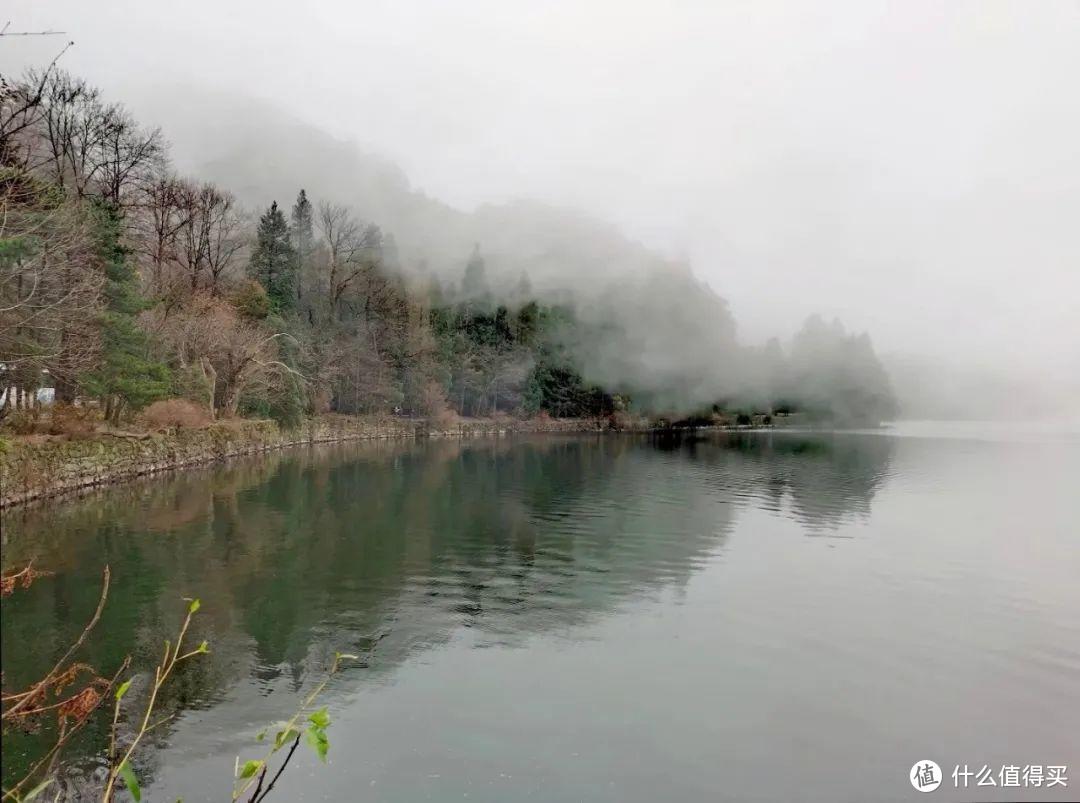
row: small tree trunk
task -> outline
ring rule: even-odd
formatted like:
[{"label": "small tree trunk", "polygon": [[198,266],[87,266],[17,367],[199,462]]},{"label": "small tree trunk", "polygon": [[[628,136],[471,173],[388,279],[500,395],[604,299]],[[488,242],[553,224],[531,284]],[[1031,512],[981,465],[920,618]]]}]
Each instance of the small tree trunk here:
[{"label": "small tree trunk", "polygon": [[216,384],[217,376],[216,371],[213,366],[207,358],[204,357],[200,359],[200,365],[204,379],[208,387],[208,396],[207,403],[209,414],[213,421],[216,417],[215,401],[216,395]]},{"label": "small tree trunk", "polygon": [[237,412],[240,398],[240,387],[238,385],[227,388],[223,394],[222,404],[221,408],[227,417],[235,417]]}]

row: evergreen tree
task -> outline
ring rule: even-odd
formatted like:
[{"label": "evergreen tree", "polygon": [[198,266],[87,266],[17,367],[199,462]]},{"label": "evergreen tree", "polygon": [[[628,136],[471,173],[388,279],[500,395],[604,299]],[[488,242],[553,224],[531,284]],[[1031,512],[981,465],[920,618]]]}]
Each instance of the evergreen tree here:
[{"label": "evergreen tree", "polygon": [[462,294],[469,300],[485,298],[489,295],[490,290],[487,280],[485,262],[480,254],[479,245],[476,245],[466,266],[462,284]]},{"label": "evergreen tree", "polygon": [[292,243],[295,253],[296,298],[298,305],[303,301],[303,283],[314,247],[313,216],[312,206],[306,195],[306,191],[301,189],[292,210],[291,217],[291,229]]},{"label": "evergreen tree", "polygon": [[124,413],[137,411],[152,402],[168,395],[171,384],[170,373],[165,365],[149,359],[148,337],[137,321],[137,314],[149,306],[139,293],[136,271],[120,241],[121,215],[114,205],[102,205],[97,209],[100,257],[104,260],[106,282],[105,289],[106,307],[100,318],[102,354],[100,364],[84,378],[84,389],[102,400],[106,419],[115,425]]},{"label": "evergreen tree", "polygon": [[249,272],[265,289],[272,310],[283,314],[292,310],[296,307],[296,254],[289,237],[289,227],[275,200],[264,215],[260,217],[257,233],[256,245],[251,257]]}]

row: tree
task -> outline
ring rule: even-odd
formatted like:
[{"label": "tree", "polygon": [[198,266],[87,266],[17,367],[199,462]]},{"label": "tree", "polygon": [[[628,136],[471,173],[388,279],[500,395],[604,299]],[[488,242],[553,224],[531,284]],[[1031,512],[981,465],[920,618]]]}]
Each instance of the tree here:
[{"label": "tree", "polygon": [[121,214],[113,204],[97,203],[101,257],[104,262],[106,282],[105,286],[106,308],[100,317],[101,339],[101,362],[84,377],[84,387],[102,400],[106,421],[116,424],[125,412],[135,412],[157,399],[167,396],[170,390],[170,373],[166,366],[149,358],[148,338],[144,330],[140,328],[136,316],[147,307],[138,292],[137,275],[120,240]]},{"label": "tree", "polygon": [[811,416],[848,424],[876,424],[895,416],[898,409],[889,378],[877,357],[868,335],[849,335],[839,321],[828,324],[815,314],[808,319],[792,341],[790,365],[791,369],[786,396],[797,409]]},{"label": "tree", "polygon": [[292,389],[299,376],[280,360],[279,342],[291,338],[285,333],[268,331],[265,321],[255,320],[243,314],[231,303],[202,291],[191,296],[183,306],[167,315],[160,307],[152,312],[153,322],[162,339],[169,347],[178,371],[199,376],[200,384],[212,392],[213,408],[218,415],[235,416],[243,398],[272,398],[283,388]]},{"label": "tree", "polygon": [[370,224],[366,225],[355,219],[346,207],[337,204],[321,203],[319,207],[318,225],[327,247],[326,286],[327,299],[332,320],[339,320],[343,312],[342,303],[346,293],[359,284],[371,284],[379,273],[381,263],[382,233],[378,227]]},{"label": "tree", "polygon": [[311,256],[314,250],[313,209],[304,189],[301,189],[292,210],[291,217],[291,230],[292,242],[295,253],[296,297],[298,306],[302,303],[305,278],[310,267]]},{"label": "tree", "polygon": [[462,285],[462,292],[466,299],[471,300],[485,299],[489,295],[490,289],[487,280],[485,263],[480,253],[478,243],[474,248],[472,255],[466,265]]},{"label": "tree", "polygon": [[187,223],[190,212],[188,187],[180,178],[163,173],[144,186],[140,214],[140,240],[143,255],[150,260],[152,287],[159,293],[165,289],[167,267],[177,259],[177,240],[179,232]]},{"label": "tree", "polygon": [[15,170],[0,179],[0,362],[28,382],[27,389],[33,389],[46,371],[56,383],[57,398],[63,401],[72,400],[79,378],[99,360],[100,332],[96,322],[103,303],[102,290],[104,282],[93,222],[85,206],[67,199],[51,185]]},{"label": "tree", "polygon": [[288,226],[275,200],[259,221],[255,247],[250,260],[249,272],[266,290],[272,309],[279,313],[286,313],[295,309],[296,261],[295,251],[290,241]]},{"label": "tree", "polygon": [[[32,98],[34,102],[18,121],[5,121],[3,127],[17,133],[21,141],[17,150],[22,168],[33,174],[42,176],[76,198],[92,198],[104,201],[118,208],[127,207],[136,197],[133,190],[160,169],[165,154],[160,131],[142,129],[121,105],[103,103],[100,91],[63,71],[47,71],[43,73],[30,71],[18,90],[11,93],[15,98]],[[3,151],[12,152],[12,147],[6,142]],[[10,104],[25,109],[26,104]]]},{"label": "tree", "polygon": [[209,183],[199,186],[182,182],[179,193],[180,200],[183,210],[182,221],[176,233],[178,260],[192,292],[204,286],[209,288],[212,294],[217,294],[223,276],[232,264],[242,245],[240,230],[243,222],[235,207],[234,197]]}]

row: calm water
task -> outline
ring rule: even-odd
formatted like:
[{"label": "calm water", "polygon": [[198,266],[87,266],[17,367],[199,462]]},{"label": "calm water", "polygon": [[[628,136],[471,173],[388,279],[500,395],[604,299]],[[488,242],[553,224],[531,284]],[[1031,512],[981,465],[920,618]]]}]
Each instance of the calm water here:
[{"label": "calm water", "polygon": [[[943,766],[1070,765],[1067,790],[951,789],[951,777],[931,800],[1075,800],[1080,790],[1080,439],[1067,432],[1020,433],[983,426],[908,425],[891,432],[824,435],[751,433],[677,442],[618,437],[354,445],[284,453],[119,487],[81,499],[8,514],[3,521],[4,567],[28,561],[57,573],[4,603],[3,657],[9,687],[41,672],[76,634],[96,603],[101,565],[111,563],[114,589],[87,658],[104,672],[130,652],[144,671],[179,618],[185,595],[203,598],[196,638],[208,637],[213,653],[178,675],[162,710],[177,713],[137,764],[151,801],[227,800],[235,753],[255,757],[255,732],[289,714],[336,650],[359,653],[364,660],[335,679],[324,700],[332,712],[330,764],[321,768],[305,751],[279,782],[278,800],[443,801],[921,800],[907,780],[912,763],[929,757]],[[24,765],[34,740],[11,736],[4,757],[5,782]],[[93,767],[98,728],[73,748],[81,772]]]}]

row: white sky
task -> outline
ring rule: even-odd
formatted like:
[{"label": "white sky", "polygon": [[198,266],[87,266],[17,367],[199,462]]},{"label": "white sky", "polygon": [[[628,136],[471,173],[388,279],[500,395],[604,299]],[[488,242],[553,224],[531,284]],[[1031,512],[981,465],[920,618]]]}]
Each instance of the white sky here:
[{"label": "white sky", "polygon": [[[418,188],[460,207],[524,196],[575,206],[618,223],[631,236],[691,263],[729,301],[746,339],[792,332],[811,311],[840,316],[850,328],[870,330],[880,350],[905,350],[992,365],[1080,372],[1080,3],[1075,0],[904,0],[689,2],[458,0],[292,3],[272,2],[8,0],[2,13],[14,29],[59,28],[78,42],[61,63],[121,100],[154,82],[211,85],[271,99],[300,117],[400,162]],[[6,75],[49,59],[63,39],[34,40],[0,39],[0,68]]]}]

